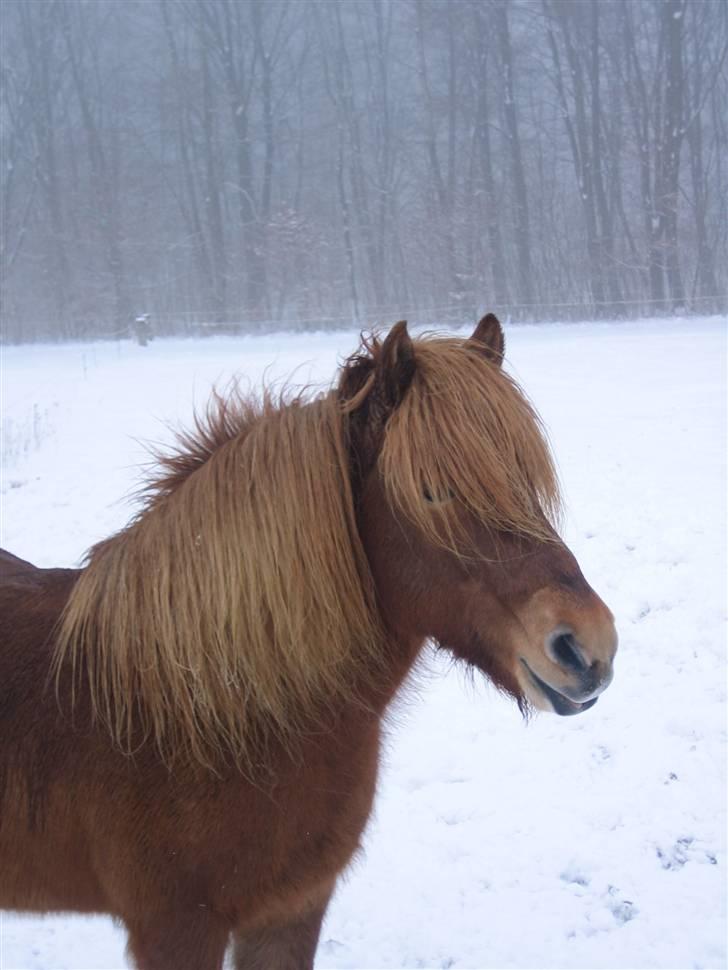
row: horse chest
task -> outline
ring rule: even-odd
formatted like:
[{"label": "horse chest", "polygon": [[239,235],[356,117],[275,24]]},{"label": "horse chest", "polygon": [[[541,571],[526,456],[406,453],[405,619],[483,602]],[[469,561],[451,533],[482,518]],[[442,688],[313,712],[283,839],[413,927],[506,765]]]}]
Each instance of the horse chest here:
[{"label": "horse chest", "polygon": [[270,791],[247,785],[225,802],[217,831],[227,830],[224,846],[227,862],[224,876],[219,875],[219,897],[213,903],[225,911],[232,911],[236,924],[270,919],[277,910],[289,911],[305,907],[310,899],[330,890],[337,876],[349,863],[359,847],[361,836],[371,811],[376,785],[379,739],[378,729],[371,729],[341,739],[334,749],[311,746]]}]

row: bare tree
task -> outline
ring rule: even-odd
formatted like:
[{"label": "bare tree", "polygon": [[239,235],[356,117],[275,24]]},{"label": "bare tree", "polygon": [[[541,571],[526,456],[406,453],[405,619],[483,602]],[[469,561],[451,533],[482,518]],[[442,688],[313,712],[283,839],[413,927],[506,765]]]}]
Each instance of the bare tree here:
[{"label": "bare tree", "polygon": [[519,301],[530,309],[534,302],[533,277],[530,230],[529,203],[525,169],[519,128],[515,89],[515,59],[511,35],[509,6],[506,0],[494,0],[495,25],[498,39],[503,88],[502,107],[505,124],[505,135],[513,185],[514,238],[518,256],[518,269]]},{"label": "bare tree", "polygon": [[150,312],[160,330],[386,321],[399,314],[434,323],[466,319],[485,301],[523,318],[726,310],[728,283],[728,8],[719,0],[350,0],[346,4],[309,0],[6,0],[0,5],[1,49],[0,281],[4,334],[15,338],[123,333],[136,315]]}]

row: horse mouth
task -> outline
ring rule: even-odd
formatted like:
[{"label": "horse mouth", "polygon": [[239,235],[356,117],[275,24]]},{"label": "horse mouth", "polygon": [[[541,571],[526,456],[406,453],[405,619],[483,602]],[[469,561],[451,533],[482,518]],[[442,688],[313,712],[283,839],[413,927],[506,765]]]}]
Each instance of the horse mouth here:
[{"label": "horse mouth", "polygon": [[530,667],[524,658],[520,658],[533,684],[547,699],[556,713],[562,716],[569,716],[584,712],[596,704],[598,697],[594,697],[584,702],[577,702],[570,699],[543,681]]}]

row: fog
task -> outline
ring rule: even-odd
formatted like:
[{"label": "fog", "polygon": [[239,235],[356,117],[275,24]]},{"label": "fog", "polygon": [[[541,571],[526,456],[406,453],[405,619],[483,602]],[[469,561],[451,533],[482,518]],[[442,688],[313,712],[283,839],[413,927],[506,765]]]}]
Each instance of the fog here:
[{"label": "fog", "polygon": [[718,0],[349,0],[341,3],[318,0],[2,0],[1,29],[0,289],[4,338],[11,341],[125,335],[134,319],[146,313],[159,334],[375,325],[405,317],[421,323],[446,324],[470,320],[484,307],[516,321],[724,312],[728,304],[728,6]]}]

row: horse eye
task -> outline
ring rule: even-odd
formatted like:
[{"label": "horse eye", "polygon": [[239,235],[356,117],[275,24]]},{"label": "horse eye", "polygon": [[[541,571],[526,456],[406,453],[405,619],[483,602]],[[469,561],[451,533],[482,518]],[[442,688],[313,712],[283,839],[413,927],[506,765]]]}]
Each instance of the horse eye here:
[{"label": "horse eye", "polygon": [[433,493],[428,486],[424,485],[423,488],[423,496],[426,502],[433,504],[443,504],[452,500],[454,496],[452,491],[448,488],[441,496]]}]

